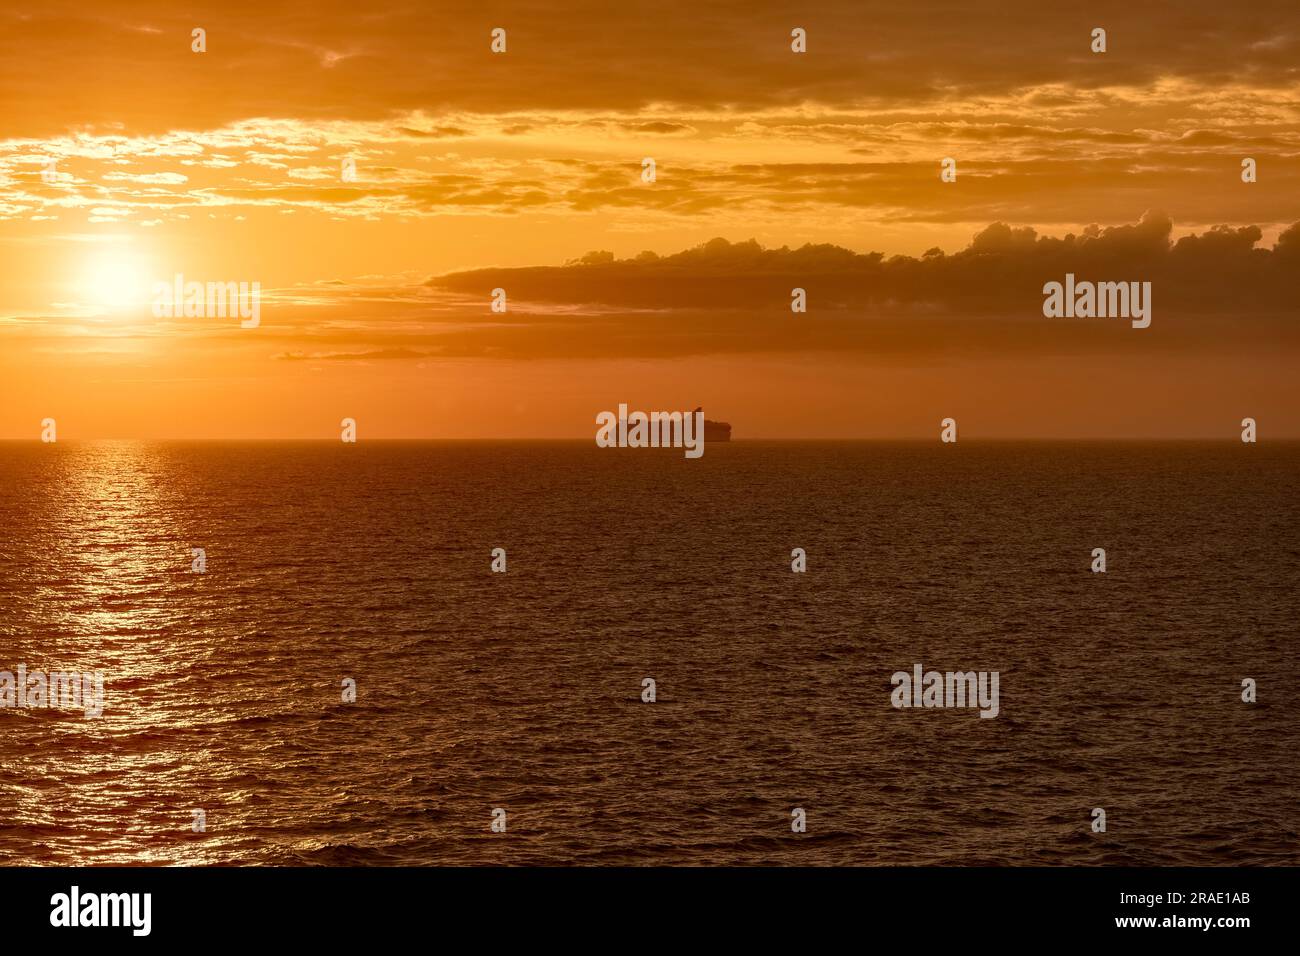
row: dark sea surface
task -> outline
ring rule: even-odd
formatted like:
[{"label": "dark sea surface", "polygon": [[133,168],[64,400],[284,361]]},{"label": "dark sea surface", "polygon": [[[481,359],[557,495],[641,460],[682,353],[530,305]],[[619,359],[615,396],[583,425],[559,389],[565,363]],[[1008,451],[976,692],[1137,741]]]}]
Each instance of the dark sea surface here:
[{"label": "dark sea surface", "polygon": [[[0,669],[104,671],[104,717],[57,709],[0,709],[0,863],[525,864],[1300,864],[1300,653],[1297,637],[1300,446],[1293,444],[941,444],[746,442],[710,446],[699,461],[672,450],[597,449],[593,443],[0,443]],[[893,709],[889,676],[918,662],[927,669],[1000,671],[1000,716],[981,720],[974,709]],[[191,546],[207,549],[207,573],[191,573]],[[807,549],[808,573],[791,573],[793,547]],[[508,573],[490,572],[494,547],[507,549]],[[1108,572],[1091,573],[1092,548],[1106,548]],[[1106,808],[1107,833],[1091,833],[1092,808]],[[495,807],[507,809],[507,833],[489,832]],[[807,811],[807,833],[791,833],[792,808]],[[1245,677],[1258,680],[1258,703],[1240,700]],[[341,681],[357,680],[357,703],[341,702]],[[640,701],[644,677],[657,681],[657,702]],[[206,810],[206,833],[191,832],[194,809]]]}]

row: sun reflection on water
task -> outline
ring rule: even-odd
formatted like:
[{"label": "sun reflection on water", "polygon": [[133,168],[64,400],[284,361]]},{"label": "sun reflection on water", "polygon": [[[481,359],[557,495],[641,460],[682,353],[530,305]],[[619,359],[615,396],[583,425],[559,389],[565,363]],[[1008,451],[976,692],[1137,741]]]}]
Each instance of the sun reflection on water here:
[{"label": "sun reflection on water", "polygon": [[33,551],[15,563],[30,570],[31,606],[20,617],[10,653],[0,667],[103,674],[105,702],[101,718],[63,709],[30,709],[2,715],[18,729],[10,738],[25,741],[18,759],[26,764],[12,788],[15,821],[34,833],[33,862],[46,857],[65,863],[199,861],[184,839],[195,795],[191,780],[208,757],[189,732],[202,718],[203,701],[193,692],[178,588],[195,585],[181,576],[190,569],[187,543],[176,536],[187,526],[180,489],[184,480],[161,445],[137,442],[72,442],[45,449],[48,485],[57,491],[32,515],[40,528]]}]

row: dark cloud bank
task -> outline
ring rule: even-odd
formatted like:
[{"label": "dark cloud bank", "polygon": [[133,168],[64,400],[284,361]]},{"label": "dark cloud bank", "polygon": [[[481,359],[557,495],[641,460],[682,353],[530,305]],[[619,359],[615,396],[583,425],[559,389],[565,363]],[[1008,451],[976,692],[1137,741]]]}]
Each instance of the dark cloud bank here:
[{"label": "dark cloud bank", "polygon": [[876,308],[887,312],[1022,313],[1041,316],[1042,285],[1072,272],[1079,281],[1152,281],[1162,307],[1187,312],[1296,312],[1296,285],[1300,275],[1300,222],[1286,229],[1273,249],[1257,246],[1263,234],[1257,226],[1220,227],[1171,241],[1173,223],[1163,214],[1147,214],[1136,224],[1088,230],[1058,238],[1038,235],[1034,228],[993,224],[976,235],[968,247],[950,256],[935,248],[920,257],[859,253],[830,244],[764,250],[756,241],[732,243],[720,238],[673,255],[646,254],[618,261],[609,253],[595,252],[565,266],[475,270],[430,280],[432,288],[472,294],[497,286],[507,288],[513,298],[536,303],[584,304],[645,309],[707,307],[788,308],[792,287],[806,288],[813,315],[819,310]]},{"label": "dark cloud bank", "polygon": [[[734,243],[718,239],[667,257],[649,253],[620,261],[608,253],[593,253],[564,266],[477,270],[438,277],[427,283],[431,291],[486,299],[494,287],[508,290],[510,315],[457,314],[457,326],[434,334],[435,354],[535,358],[658,358],[708,354],[832,352],[891,361],[925,361],[927,356],[1120,353],[1149,357],[1171,352],[1262,353],[1300,349],[1296,291],[1300,286],[1300,222],[1285,230],[1273,248],[1260,247],[1260,228],[1220,226],[1173,241],[1169,217],[1149,213],[1137,223],[1058,237],[1041,236],[1033,229],[994,224],[979,232],[968,247],[949,256],[936,248],[919,257],[862,254],[830,244],[766,250],[754,241]],[[1048,318],[1043,315],[1044,283],[1063,280],[1069,272],[1080,282],[1151,282],[1153,323],[1144,330],[1116,318]],[[808,313],[791,313],[791,289],[807,291]],[[557,311],[560,305],[582,307],[578,313]]]}]

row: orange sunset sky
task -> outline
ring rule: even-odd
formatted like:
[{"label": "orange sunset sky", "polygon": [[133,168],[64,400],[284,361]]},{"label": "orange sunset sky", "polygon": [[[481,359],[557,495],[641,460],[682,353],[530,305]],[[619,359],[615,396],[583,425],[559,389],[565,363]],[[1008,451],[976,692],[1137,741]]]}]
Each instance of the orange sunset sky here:
[{"label": "orange sunset sky", "polygon": [[[58,421],[59,438],[336,438],[346,416],[364,438],[591,438],[599,410],[703,408],[743,437],[937,438],[940,418],[956,417],[963,437],[1237,437],[1243,416],[1258,419],[1261,439],[1300,436],[1300,6],[1294,2],[1060,3],[506,3],[54,2],[0,8],[0,438],[38,439],[43,417]],[[1125,320],[1044,318],[1042,286],[1070,272],[1095,281],[1152,281],[1152,327],[1138,331]],[[150,286],[180,273],[188,280],[261,283],[260,326],[243,330],[237,318],[154,318]],[[790,289],[807,289],[808,313],[791,313]],[[490,311],[491,289],[506,289],[509,312]],[[1107,29],[1107,52],[1090,52],[1092,28]],[[791,52],[792,28],[807,30],[807,53]],[[940,181],[942,158],[957,160],[957,182]],[[1257,160],[1258,182],[1241,181],[1244,157]],[[491,52],[494,27],[506,29],[506,53]],[[193,29],[206,30],[206,53],[191,52]],[[642,182],[642,158],[654,157],[656,182]]]}]

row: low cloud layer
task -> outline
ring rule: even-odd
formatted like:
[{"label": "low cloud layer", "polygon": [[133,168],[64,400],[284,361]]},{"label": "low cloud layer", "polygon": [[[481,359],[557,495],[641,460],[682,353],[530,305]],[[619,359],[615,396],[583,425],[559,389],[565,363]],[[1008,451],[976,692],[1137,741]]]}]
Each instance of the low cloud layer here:
[{"label": "low cloud layer", "polygon": [[791,287],[805,288],[818,309],[846,310],[872,307],[891,312],[1033,313],[1043,284],[1071,272],[1079,279],[1098,281],[1151,281],[1159,287],[1162,305],[1188,312],[1294,312],[1300,308],[1295,293],[1300,274],[1300,222],[1289,226],[1273,248],[1259,248],[1262,232],[1257,226],[1220,226],[1172,241],[1173,222],[1163,214],[1149,213],[1135,224],[1087,230],[1058,237],[1040,235],[1034,228],[992,224],[975,236],[968,247],[950,255],[936,248],[919,257],[859,253],[830,244],[765,249],[755,241],[732,243],[720,238],[673,255],[660,256],[650,251],[623,261],[598,251],[565,266],[461,272],[431,280],[430,287],[465,293],[501,286],[526,301],[658,309],[699,307],[788,308]]},{"label": "low cloud layer", "polygon": [[[506,289],[512,313],[450,330],[438,342],[455,353],[523,357],[613,357],[770,352],[948,353],[969,350],[1009,353],[1115,351],[1136,354],[1182,349],[1271,350],[1300,345],[1300,308],[1294,292],[1300,285],[1300,222],[1287,228],[1273,247],[1260,247],[1261,231],[1255,226],[1221,226],[1174,240],[1170,218],[1152,212],[1136,223],[1056,237],[1041,235],[1032,228],[994,224],[979,232],[965,249],[949,255],[936,248],[919,257],[858,253],[831,244],[767,249],[753,241],[732,243],[720,238],[670,256],[647,252],[628,260],[597,252],[563,266],[462,272],[429,280],[430,291],[486,300],[492,288]],[[1151,282],[1154,320],[1150,329],[1137,330],[1116,319],[1048,319],[1042,313],[1044,283],[1063,280],[1068,272],[1081,282]],[[791,312],[791,291],[805,289],[808,313]]]}]

